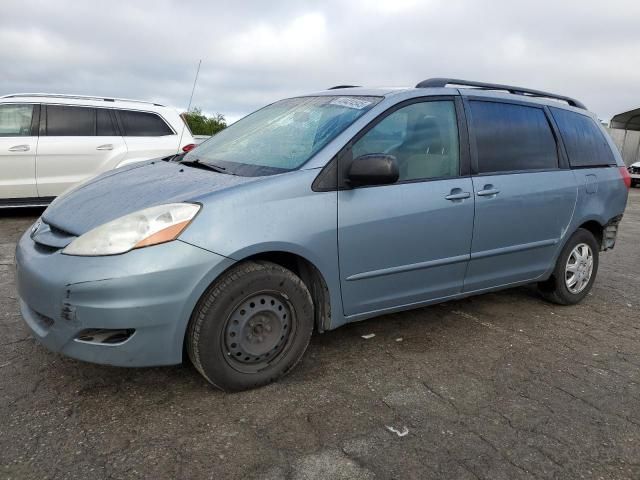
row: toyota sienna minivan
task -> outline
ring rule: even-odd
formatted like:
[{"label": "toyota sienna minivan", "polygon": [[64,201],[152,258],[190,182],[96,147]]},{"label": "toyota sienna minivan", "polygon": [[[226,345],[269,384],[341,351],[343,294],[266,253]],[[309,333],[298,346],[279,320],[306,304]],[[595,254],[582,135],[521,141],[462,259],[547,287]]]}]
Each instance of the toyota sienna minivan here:
[{"label": "toyota sienna minivan", "polygon": [[619,154],[594,115],[575,99],[524,88],[448,79],[428,79],[409,89],[373,89],[344,86],[275,102],[242,119],[187,154],[133,164],[105,173],[56,199],[20,240],[16,251],[18,289],[22,315],[36,338],[50,349],[81,360],[119,366],[175,365],[187,357],[210,383],[230,392],[263,385],[290,371],[302,357],[313,331],[321,332],[370,317],[535,282],[546,299],[562,305],[576,304],[587,295],[595,280],[600,252],[613,248],[631,180]]}]

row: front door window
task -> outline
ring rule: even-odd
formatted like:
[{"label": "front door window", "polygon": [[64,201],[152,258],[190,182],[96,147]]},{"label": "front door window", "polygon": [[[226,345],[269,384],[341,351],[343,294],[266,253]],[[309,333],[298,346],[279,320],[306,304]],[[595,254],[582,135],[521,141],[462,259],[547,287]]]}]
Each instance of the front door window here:
[{"label": "front door window", "polygon": [[23,104],[9,104],[7,105],[0,105],[0,137],[12,137],[31,136],[31,127],[33,111],[33,105]]},{"label": "front door window", "polygon": [[352,150],[354,158],[364,154],[383,153],[395,156],[398,162],[400,175],[399,181],[409,181],[425,179],[454,177],[459,175],[459,145],[455,106],[452,100],[414,103],[399,109],[384,118],[355,143]]}]

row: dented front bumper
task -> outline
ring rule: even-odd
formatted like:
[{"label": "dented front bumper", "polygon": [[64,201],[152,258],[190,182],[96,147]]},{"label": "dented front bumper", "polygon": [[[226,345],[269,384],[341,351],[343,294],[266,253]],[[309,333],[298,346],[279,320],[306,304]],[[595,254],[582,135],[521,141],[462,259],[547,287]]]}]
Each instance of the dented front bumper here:
[{"label": "dented front bumper", "polygon": [[[97,257],[83,257],[63,255],[60,251],[42,248],[25,233],[18,244],[16,252],[16,277],[22,315],[37,340],[51,350],[85,361],[120,366],[145,366],[174,364],[182,362],[182,341],[187,322],[199,296],[215,275],[233,263],[229,259],[180,241],[176,241],[137,250],[121,255]],[[98,331],[115,331],[115,336],[93,334]]]}]

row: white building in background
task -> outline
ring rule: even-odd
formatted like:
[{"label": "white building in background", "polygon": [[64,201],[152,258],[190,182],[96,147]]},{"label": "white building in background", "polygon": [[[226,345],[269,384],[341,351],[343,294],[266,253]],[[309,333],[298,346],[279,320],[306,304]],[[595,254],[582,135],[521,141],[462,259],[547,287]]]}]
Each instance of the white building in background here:
[{"label": "white building in background", "polygon": [[617,114],[611,119],[608,130],[612,138],[618,147],[627,166],[633,163],[640,161],[640,108]]}]

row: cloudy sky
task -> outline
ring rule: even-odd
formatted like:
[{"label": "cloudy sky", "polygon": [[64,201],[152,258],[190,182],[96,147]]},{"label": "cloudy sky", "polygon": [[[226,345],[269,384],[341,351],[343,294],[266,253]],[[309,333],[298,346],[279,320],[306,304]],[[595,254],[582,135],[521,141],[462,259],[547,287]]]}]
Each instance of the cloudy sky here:
[{"label": "cloudy sky", "polygon": [[150,99],[182,108],[187,106],[198,59],[203,61],[193,103],[208,112],[221,112],[231,121],[273,100],[342,83],[377,86],[410,86],[427,77],[444,76],[521,85],[575,96],[605,119],[623,110],[640,106],[640,0],[540,0],[534,1],[500,0],[329,0],[324,2],[299,0],[178,1],[174,0],[54,0],[2,0],[0,27],[0,93],[42,91]]}]

